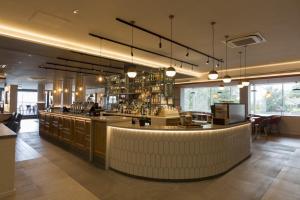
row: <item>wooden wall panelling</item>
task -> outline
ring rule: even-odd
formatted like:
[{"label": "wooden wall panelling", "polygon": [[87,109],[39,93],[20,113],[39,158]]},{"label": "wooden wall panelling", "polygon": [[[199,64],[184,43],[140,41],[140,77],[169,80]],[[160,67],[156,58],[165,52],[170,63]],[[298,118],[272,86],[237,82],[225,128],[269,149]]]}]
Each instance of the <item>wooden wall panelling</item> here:
[{"label": "wooden wall panelling", "polygon": [[101,164],[99,165],[103,165],[105,164],[106,146],[106,122],[96,121],[94,121],[93,132],[93,160],[96,165]]},{"label": "wooden wall panelling", "polygon": [[70,145],[72,145],[74,136],[73,137],[74,133],[73,134],[74,127],[73,129],[74,125],[73,118],[69,117],[63,117],[62,120],[61,132],[61,136],[63,141],[64,142]]}]

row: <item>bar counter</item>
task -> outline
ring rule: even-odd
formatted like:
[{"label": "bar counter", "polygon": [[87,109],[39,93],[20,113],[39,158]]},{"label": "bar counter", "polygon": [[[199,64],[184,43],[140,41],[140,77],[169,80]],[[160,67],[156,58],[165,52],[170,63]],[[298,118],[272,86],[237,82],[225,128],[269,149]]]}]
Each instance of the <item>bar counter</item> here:
[{"label": "bar counter", "polygon": [[104,167],[106,163],[107,157],[107,133],[106,128],[110,123],[125,122],[131,122],[131,118],[126,117],[114,116],[109,116],[93,117],[85,115],[56,112],[39,111],[39,132],[42,137],[60,146],[65,149],[70,151],[91,162],[100,167]]},{"label": "bar counter", "polygon": [[123,122],[109,125],[107,132],[109,140],[107,169],[109,167],[123,173],[139,177],[163,180],[180,180],[203,179],[220,175],[228,171],[250,156],[251,152],[251,127],[250,123],[242,123],[224,126],[218,125],[206,125],[201,128],[189,128],[177,126],[154,126],[142,127]]},{"label": "bar counter", "polygon": [[4,197],[8,196],[14,193],[15,191],[15,153],[16,137],[17,137],[16,133],[11,130],[7,127],[4,124],[0,123],[0,174],[0,199]]}]

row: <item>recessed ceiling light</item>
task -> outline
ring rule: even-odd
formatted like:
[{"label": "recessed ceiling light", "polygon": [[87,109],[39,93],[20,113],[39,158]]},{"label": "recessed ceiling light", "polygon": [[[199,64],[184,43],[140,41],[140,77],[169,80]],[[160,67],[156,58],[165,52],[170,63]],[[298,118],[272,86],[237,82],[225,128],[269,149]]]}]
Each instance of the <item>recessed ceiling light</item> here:
[{"label": "recessed ceiling light", "polygon": [[21,64],[22,62],[23,61],[18,61],[18,64]]},{"label": "recessed ceiling light", "polygon": [[30,57],[32,57],[32,55],[30,54],[27,55]]},{"label": "recessed ceiling light", "polygon": [[73,10],[73,14],[79,14],[79,10],[78,9],[74,9],[76,10]]}]

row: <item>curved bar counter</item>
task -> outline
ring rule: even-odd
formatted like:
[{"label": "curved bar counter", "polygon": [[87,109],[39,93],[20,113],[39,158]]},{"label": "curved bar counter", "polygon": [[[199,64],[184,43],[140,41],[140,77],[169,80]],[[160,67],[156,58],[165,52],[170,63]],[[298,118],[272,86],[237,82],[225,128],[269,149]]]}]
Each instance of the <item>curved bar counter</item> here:
[{"label": "curved bar counter", "polygon": [[250,156],[251,152],[251,128],[250,123],[241,123],[233,125],[222,126],[218,125],[207,125],[202,128],[186,128],[175,126],[153,127],[143,127],[132,125],[128,123],[120,123],[116,124],[111,124],[108,128],[109,146],[108,167],[127,174],[140,177],[158,179],[173,180],[202,179],[222,174],[226,172]]}]

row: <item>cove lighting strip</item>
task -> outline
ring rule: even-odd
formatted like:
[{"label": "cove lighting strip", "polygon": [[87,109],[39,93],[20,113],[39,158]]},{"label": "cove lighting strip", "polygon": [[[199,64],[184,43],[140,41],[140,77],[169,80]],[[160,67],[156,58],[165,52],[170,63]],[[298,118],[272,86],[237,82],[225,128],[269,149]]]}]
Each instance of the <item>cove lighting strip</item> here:
[{"label": "cove lighting strip", "polygon": [[[266,78],[270,77],[287,76],[293,76],[300,75],[300,71],[291,71],[289,72],[282,72],[276,73],[270,72],[269,74],[265,74],[249,75],[246,78],[245,76],[239,77],[232,77],[232,80],[238,80],[247,78],[247,79]],[[251,66],[247,67],[247,71],[252,70],[264,68],[268,68],[273,67],[280,66],[299,65],[300,68],[300,60],[296,60],[296,61],[283,62],[275,63],[270,64],[262,65]],[[207,73],[200,73],[200,77],[205,77],[205,80],[201,80],[193,78],[189,78],[183,79],[179,82],[175,82],[175,84],[181,85],[179,84],[199,83],[216,82],[222,81],[221,80],[223,79],[211,80],[207,80]],[[235,72],[236,71],[240,71],[240,68],[238,67],[233,69],[228,69],[227,71]],[[225,73],[226,70],[218,70],[218,73]]]},{"label": "cove lighting strip", "polygon": [[[93,55],[100,56],[99,49],[91,46],[84,45],[70,41],[37,33],[31,31],[27,31],[23,29],[13,27],[2,24],[0,24],[0,35],[12,38],[31,42],[55,47],[74,51]],[[102,57],[110,58],[126,62],[131,62],[131,56],[120,53],[103,49],[102,48],[101,53]],[[134,63],[146,66],[153,68],[165,68],[169,67],[169,65],[136,57],[134,57]],[[198,72],[181,68],[176,68],[176,72],[183,74],[198,77],[202,75]]]}]

